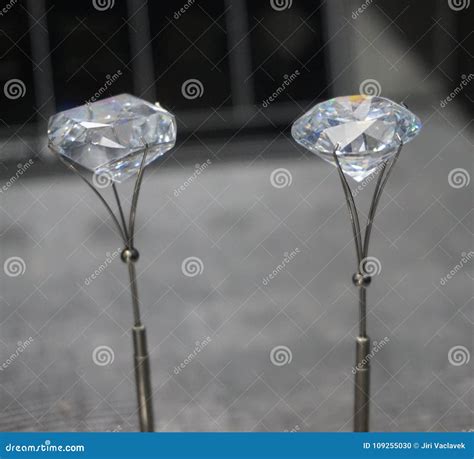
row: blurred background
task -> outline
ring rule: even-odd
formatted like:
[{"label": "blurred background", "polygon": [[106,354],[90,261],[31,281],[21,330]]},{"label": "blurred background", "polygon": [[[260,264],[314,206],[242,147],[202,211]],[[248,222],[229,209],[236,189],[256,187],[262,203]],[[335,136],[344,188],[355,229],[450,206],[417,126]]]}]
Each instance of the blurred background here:
[{"label": "blurred background", "polygon": [[[0,3],[0,141],[1,145],[0,182],[0,430],[122,431],[137,430],[130,333],[132,318],[126,270],[118,255],[120,244],[100,203],[77,177],[64,169],[46,146],[47,119],[55,112],[124,92],[161,104],[176,115],[178,127],[177,147],[147,169],[140,199],[137,226],[139,287],[149,334],[157,431],[349,431],[352,427],[354,340],[357,330],[357,294],[350,281],[356,267],[350,225],[336,169],[296,145],[289,133],[292,121],[318,102],[338,95],[359,94],[380,95],[405,104],[424,121],[422,133],[404,149],[382,198],[370,252],[382,265],[368,292],[370,337],[377,342],[386,341],[373,360],[371,430],[392,431],[473,430],[472,295],[473,51],[472,8],[469,0],[333,0],[189,1],[99,0],[84,1],[11,0]],[[367,183],[356,196],[364,216],[375,184]],[[132,183],[121,186],[122,197],[129,206]],[[186,271],[190,261],[199,269]]]}]

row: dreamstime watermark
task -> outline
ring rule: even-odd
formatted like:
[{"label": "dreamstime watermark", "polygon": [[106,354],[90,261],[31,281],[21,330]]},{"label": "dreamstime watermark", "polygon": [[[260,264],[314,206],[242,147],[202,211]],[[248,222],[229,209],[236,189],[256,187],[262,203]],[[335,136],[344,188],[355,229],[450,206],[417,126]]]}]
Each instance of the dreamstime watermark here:
[{"label": "dreamstime watermark", "polygon": [[184,183],[174,190],[174,195],[175,197],[179,197],[181,193],[185,191],[212,163],[211,159],[207,159],[204,163],[195,165],[195,169],[192,175],[187,178]]},{"label": "dreamstime watermark", "polygon": [[385,163],[381,163],[376,167],[372,173],[365,178],[352,190],[351,191],[354,198],[361,192],[376,178],[378,178],[379,173],[381,173],[385,167]]},{"label": "dreamstime watermark", "polygon": [[113,8],[115,4],[115,0],[92,0],[92,4],[95,9],[99,11],[105,11]]},{"label": "dreamstime watermark", "polygon": [[300,250],[298,247],[290,252],[284,252],[284,257],[280,263],[273,269],[273,271],[263,278],[262,283],[265,286],[267,286],[271,280],[275,279],[300,252]]},{"label": "dreamstime watermark", "polygon": [[2,17],[8,13],[18,2],[18,0],[10,0],[9,2],[0,9],[0,17]]},{"label": "dreamstime watermark", "polygon": [[270,182],[273,187],[280,189],[291,186],[292,182],[292,176],[291,172],[287,169],[283,168],[278,168],[273,170],[270,176]]},{"label": "dreamstime watermark", "polygon": [[107,92],[107,91],[123,74],[123,73],[119,68],[115,73],[106,75],[106,79],[103,85],[94,93],[92,97],[85,101],[85,104],[89,104],[94,102],[101,98],[103,94]]},{"label": "dreamstime watermark", "polygon": [[17,181],[22,177],[25,173],[34,163],[33,159],[29,159],[28,161],[23,164],[19,163],[17,166],[17,170],[16,172],[13,176],[9,178],[7,182],[0,187],[0,193],[3,193],[9,190],[15,183]]},{"label": "dreamstime watermark", "polygon": [[9,453],[13,452],[13,453],[50,452],[54,453],[57,452],[73,453],[76,452],[85,452],[85,446],[81,444],[73,444],[57,445],[53,445],[50,440],[46,440],[40,444],[15,444],[9,443],[5,445],[5,452]]},{"label": "dreamstime watermark", "polygon": [[378,96],[380,95],[382,91],[382,87],[380,83],[376,80],[374,79],[367,79],[363,81],[362,81],[359,87],[359,93],[368,96]]},{"label": "dreamstime watermark", "polygon": [[373,3],[373,0],[367,0],[362,4],[357,8],[357,9],[352,12],[352,19],[355,20],[362,14],[363,14],[366,9]]},{"label": "dreamstime watermark", "polygon": [[114,259],[121,255],[121,249],[119,248],[111,253],[106,251],[106,257],[104,261],[97,267],[93,273],[84,280],[84,284],[87,286],[91,284],[93,280],[95,280],[110,266]]},{"label": "dreamstime watermark", "polygon": [[189,79],[182,83],[181,90],[182,94],[185,98],[189,100],[193,100],[201,97],[204,93],[204,85],[200,80],[196,79]]},{"label": "dreamstime watermark", "polygon": [[470,351],[466,347],[461,345],[458,345],[451,348],[448,353],[448,360],[451,365],[456,366],[461,366],[469,363],[470,359]]},{"label": "dreamstime watermark", "polygon": [[454,168],[449,172],[448,177],[448,183],[452,188],[457,189],[463,188],[468,186],[470,182],[470,176],[469,172],[465,169],[461,168]]},{"label": "dreamstime watermark", "polygon": [[0,371],[3,371],[7,369],[31,344],[34,340],[31,336],[27,339],[28,340],[18,342],[16,350],[0,365]]},{"label": "dreamstime watermark", "polygon": [[183,260],[181,267],[182,273],[187,277],[194,277],[199,275],[203,273],[204,269],[204,265],[201,259],[195,256],[191,256]]},{"label": "dreamstime watermark", "polygon": [[356,366],[352,368],[352,372],[354,375],[360,370],[364,369],[370,361],[390,340],[388,337],[384,337],[380,342],[375,341],[374,340],[373,345],[371,350],[361,361],[357,362]]},{"label": "dreamstime watermark", "polygon": [[186,13],[189,8],[190,8],[195,4],[196,0],[188,0],[179,10],[175,11],[175,12],[173,16],[175,20],[178,20],[182,15]]},{"label": "dreamstime watermark", "polygon": [[471,261],[474,256],[474,251],[467,252],[469,253],[463,252],[461,254],[461,258],[459,262],[450,270],[448,274],[440,279],[440,284],[443,286],[457,274],[465,265]]},{"label": "dreamstime watermark", "polygon": [[280,96],[301,74],[299,70],[295,70],[291,75],[285,74],[283,77],[283,81],[272,94],[267,99],[263,100],[262,105],[263,108],[266,108]]},{"label": "dreamstime watermark", "polygon": [[296,433],[301,431],[301,427],[299,425],[295,425],[293,428],[289,429],[286,429],[282,432],[287,433]]},{"label": "dreamstime watermark", "polygon": [[96,365],[101,366],[108,366],[114,362],[115,356],[113,349],[110,346],[102,345],[95,348],[92,353],[92,360]]},{"label": "dreamstime watermark", "polygon": [[109,171],[105,171],[98,173],[94,173],[92,178],[92,182],[96,188],[103,189],[109,187],[113,182],[113,176],[111,172]]},{"label": "dreamstime watermark", "polygon": [[289,9],[292,7],[293,0],[270,0],[270,4],[273,10],[278,11],[278,12]]},{"label": "dreamstime watermark", "polygon": [[293,357],[292,352],[288,346],[280,345],[273,348],[270,353],[270,360],[272,364],[279,367],[284,366],[291,363]]},{"label": "dreamstime watermark", "polygon": [[5,260],[3,268],[6,275],[10,277],[18,277],[23,275],[26,271],[26,263],[22,258],[17,256],[13,256]]},{"label": "dreamstime watermark", "polygon": [[173,372],[175,375],[179,375],[203,350],[205,348],[212,342],[212,338],[208,336],[202,340],[196,341],[195,346],[191,353],[187,355],[185,359],[180,363],[174,367]]},{"label": "dreamstime watermark", "polygon": [[448,0],[448,7],[454,11],[461,11],[461,10],[469,8],[470,4],[470,0]]},{"label": "dreamstime watermark", "polygon": [[22,80],[14,78],[16,79],[11,79],[7,81],[4,85],[4,94],[7,98],[11,100],[15,100],[24,97],[26,93],[26,85]]},{"label": "dreamstime watermark", "polygon": [[373,276],[377,275],[381,273],[382,267],[380,260],[378,258],[369,256],[362,259],[359,265],[359,272],[364,276]]},{"label": "dreamstime watermark", "polygon": [[440,101],[440,108],[444,108],[452,101],[463,91],[465,87],[469,85],[474,78],[474,74],[470,73],[469,75],[464,75],[466,74],[461,75],[461,81],[459,85],[455,87],[453,91],[444,99]]}]

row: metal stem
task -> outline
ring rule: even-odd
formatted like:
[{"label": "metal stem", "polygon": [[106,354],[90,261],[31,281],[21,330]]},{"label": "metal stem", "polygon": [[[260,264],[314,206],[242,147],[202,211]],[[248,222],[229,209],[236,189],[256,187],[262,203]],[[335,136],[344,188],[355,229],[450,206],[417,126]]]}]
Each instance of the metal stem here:
[{"label": "metal stem", "polygon": [[334,159],[337,166],[350,216],[358,264],[358,270],[353,279],[354,283],[359,289],[359,334],[356,339],[356,357],[354,391],[354,432],[365,432],[369,431],[370,385],[370,363],[367,357],[370,352],[370,340],[367,334],[367,312],[366,289],[370,282],[370,277],[365,274],[362,265],[368,254],[371,232],[378,204],[393,167],[404,145],[399,137],[400,144],[396,153],[392,159],[384,162],[376,184],[368,215],[363,244],[357,208],[349,185],[345,176],[337,154],[340,145],[336,146],[333,152]]},{"label": "metal stem", "polygon": [[61,162],[80,177],[91,189],[104,205],[112,218],[117,228],[125,246],[122,254],[122,258],[128,266],[134,323],[132,330],[134,357],[134,368],[136,385],[140,431],[145,432],[154,432],[152,393],[151,375],[145,327],[141,324],[141,320],[135,263],[138,258],[138,252],[133,248],[136,212],[139,194],[142,182],[148,147],[146,143],[134,189],[128,227],[126,221],[117,188],[113,182],[112,186],[113,192],[119,210],[120,222],[111,207],[103,196],[85,176],[73,165],[58,155]]},{"label": "metal stem", "polygon": [[333,154],[340,178],[345,196],[347,206],[349,211],[352,227],[354,240],[356,248],[357,264],[359,265],[363,257],[362,252],[361,230],[359,220],[357,209],[355,205],[354,199],[346,178],[343,172],[342,167],[340,163],[338,158],[337,153],[339,147],[339,143],[333,152]]}]

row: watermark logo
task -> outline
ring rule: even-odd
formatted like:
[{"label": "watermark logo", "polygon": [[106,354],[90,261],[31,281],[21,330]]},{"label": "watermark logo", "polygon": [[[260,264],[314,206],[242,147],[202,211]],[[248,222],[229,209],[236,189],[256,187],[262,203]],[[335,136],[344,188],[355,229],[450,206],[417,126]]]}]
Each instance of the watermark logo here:
[{"label": "watermark logo", "polygon": [[272,8],[276,11],[283,11],[291,8],[292,6],[293,0],[270,0],[270,4]]},{"label": "watermark logo", "polygon": [[352,368],[352,373],[355,375],[357,372],[366,368],[371,359],[391,340],[387,337],[384,337],[380,342],[375,341],[372,343],[373,345],[371,350],[361,361],[357,362],[356,366]]},{"label": "watermark logo", "polygon": [[470,4],[470,0],[448,0],[448,7],[454,11],[461,11],[461,10],[469,8]]},{"label": "watermark logo", "polygon": [[175,12],[173,16],[175,20],[177,20],[185,13],[186,13],[189,8],[194,5],[194,4],[196,0],[188,0],[188,2],[183,5],[180,9]]},{"label": "watermark logo", "polygon": [[96,280],[105,270],[113,261],[116,258],[121,254],[121,249],[117,248],[113,253],[108,252],[105,253],[106,257],[104,261],[97,267],[93,273],[84,280],[84,284],[87,286],[91,284],[93,280]]},{"label": "watermark logo", "polygon": [[188,79],[182,84],[181,89],[182,94],[186,99],[193,100],[201,97],[204,93],[204,88],[203,84],[200,80],[196,79]]},{"label": "watermark logo", "polygon": [[96,101],[105,93],[106,93],[109,88],[123,75],[123,73],[120,69],[115,72],[116,73],[106,75],[106,79],[102,86],[97,90],[91,98],[84,102],[87,105]]},{"label": "watermark logo", "polygon": [[31,344],[34,340],[31,336],[28,339],[24,341],[20,341],[17,343],[17,347],[15,351],[0,365],[0,371],[3,371],[15,361]]},{"label": "watermark logo", "polygon": [[0,17],[2,17],[6,14],[17,4],[18,0],[11,0],[1,9],[0,10]]},{"label": "watermark logo", "polygon": [[360,274],[367,276],[373,276],[377,275],[381,273],[382,266],[380,261],[378,258],[369,256],[361,260],[359,266]]},{"label": "watermark logo", "polygon": [[280,189],[291,186],[292,182],[292,175],[288,169],[282,168],[278,168],[273,170],[270,176],[270,182],[273,187]]},{"label": "watermark logo", "polygon": [[196,164],[195,167],[194,173],[186,179],[184,183],[174,190],[174,195],[175,197],[179,197],[201,174],[212,164],[212,162],[209,158],[207,161],[201,164]]},{"label": "watermark logo", "polygon": [[444,286],[450,280],[469,262],[471,261],[474,256],[474,251],[467,252],[469,253],[463,252],[461,254],[461,258],[459,262],[450,270],[448,274],[440,279],[440,285]]},{"label": "watermark logo", "polygon": [[461,366],[467,364],[470,360],[470,352],[465,346],[459,345],[451,348],[448,353],[448,360],[451,365],[456,366]]},{"label": "watermark logo", "polygon": [[181,267],[182,272],[185,276],[190,277],[194,277],[202,274],[204,269],[204,265],[201,259],[197,257],[193,256],[187,258],[183,260]]},{"label": "watermark logo", "polygon": [[5,260],[4,265],[4,271],[7,276],[12,277],[17,277],[21,276],[25,273],[26,269],[26,262],[20,257],[14,256]]},{"label": "watermark logo", "polygon": [[8,99],[15,100],[24,97],[26,93],[26,85],[22,80],[18,79],[9,79],[4,85],[4,94]]},{"label": "watermark logo", "polygon": [[114,362],[115,356],[113,349],[110,346],[102,345],[97,347],[93,350],[92,359],[95,364],[99,366],[108,366]]},{"label": "watermark logo", "polygon": [[99,11],[105,11],[113,8],[115,4],[115,0],[92,0],[92,4],[95,9]]},{"label": "watermark logo", "polygon": [[291,363],[293,356],[291,351],[289,347],[282,345],[280,345],[273,348],[270,353],[270,360],[272,364],[279,367],[284,366]]},{"label": "watermark logo", "polygon": [[267,286],[271,280],[275,279],[286,267],[300,252],[300,248],[296,248],[290,252],[285,252],[283,260],[273,269],[273,271],[263,278],[262,283],[265,286]]},{"label": "watermark logo", "polygon": [[33,159],[29,159],[28,161],[23,164],[19,163],[17,166],[17,170],[15,174],[11,177],[9,179],[5,184],[0,187],[0,193],[6,192],[7,191],[18,181],[21,176],[26,173],[26,172],[34,163]]},{"label": "watermark logo", "polygon": [[470,73],[469,75],[464,75],[466,74],[461,75],[461,81],[459,85],[455,87],[453,91],[444,99],[440,101],[440,108],[444,108],[460,94],[464,89],[474,78],[474,74]]},{"label": "watermark logo", "polygon": [[358,8],[352,12],[352,19],[355,20],[373,3],[373,0],[367,0],[362,4],[361,4],[359,8]]},{"label": "watermark logo", "polygon": [[94,174],[92,178],[92,182],[96,188],[103,189],[109,187],[113,182],[113,178],[112,174],[108,171],[104,171],[97,174]]},{"label": "watermark logo", "polygon": [[459,189],[468,186],[470,182],[470,176],[469,172],[465,169],[461,168],[455,168],[450,171],[448,175],[448,182],[451,187],[455,189]]},{"label": "watermark logo", "polygon": [[280,96],[286,89],[288,87],[297,79],[297,77],[301,75],[299,70],[295,70],[291,75],[285,74],[283,77],[284,79],[281,85],[273,92],[271,96],[270,96],[262,102],[262,108],[266,108]]},{"label": "watermark logo", "polygon": [[376,80],[374,79],[366,79],[360,84],[359,89],[360,94],[362,94],[368,96],[378,96],[381,94],[382,90],[381,84]]},{"label": "watermark logo", "polygon": [[208,336],[202,340],[196,341],[194,349],[192,351],[181,363],[174,367],[173,372],[175,375],[179,375],[195,358],[199,353],[203,351],[204,348],[208,346],[208,344],[212,342],[212,338]]}]

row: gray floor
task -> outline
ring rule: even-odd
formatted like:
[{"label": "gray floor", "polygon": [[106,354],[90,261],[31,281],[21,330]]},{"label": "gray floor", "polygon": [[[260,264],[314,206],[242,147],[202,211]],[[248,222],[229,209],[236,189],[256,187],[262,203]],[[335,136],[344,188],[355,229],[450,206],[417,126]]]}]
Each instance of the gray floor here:
[{"label": "gray floor", "polygon": [[[291,156],[298,148],[283,136],[227,145],[247,151],[247,160],[218,162],[220,142],[206,144],[212,164],[177,197],[174,193],[194,172],[193,162],[149,171],[144,184],[138,217],[139,280],[151,347],[157,429],[165,431],[256,430],[347,431],[351,430],[352,374],[357,317],[356,294],[350,281],[355,265],[350,228],[336,169],[311,156]],[[1,196],[0,251],[2,263],[10,257],[22,257],[26,271],[17,277],[1,276],[0,359],[4,363],[22,341],[34,340],[0,372],[0,430],[136,430],[136,418],[129,331],[131,312],[125,268],[117,257],[94,281],[84,282],[120,244],[112,235],[104,211],[81,182],[71,175],[37,178],[33,168]],[[372,340],[390,339],[372,361],[372,430],[389,431],[466,430],[473,429],[472,361],[458,366],[449,362],[454,346],[463,346],[472,352],[472,260],[441,286],[440,280],[472,249],[472,184],[462,188],[451,188],[447,178],[452,168],[464,168],[472,176],[472,134],[465,118],[446,109],[424,117],[425,125],[422,135],[406,147],[387,188],[376,223],[371,254],[381,260],[381,269],[368,292],[370,306],[369,329]],[[182,274],[182,261],[195,256],[202,260],[203,272],[191,278]],[[270,176],[279,167],[291,173],[291,185],[280,189],[271,185]],[[292,360],[281,367],[273,364],[269,355],[276,346],[287,346]],[[100,346],[109,346],[115,358],[106,366],[95,365],[92,354]],[[174,369],[208,336],[211,342],[176,376]],[[295,249],[300,250],[274,279],[262,282]],[[263,160],[258,156],[266,149],[287,153],[286,159]],[[357,195],[360,203],[369,201],[373,182]]]}]

